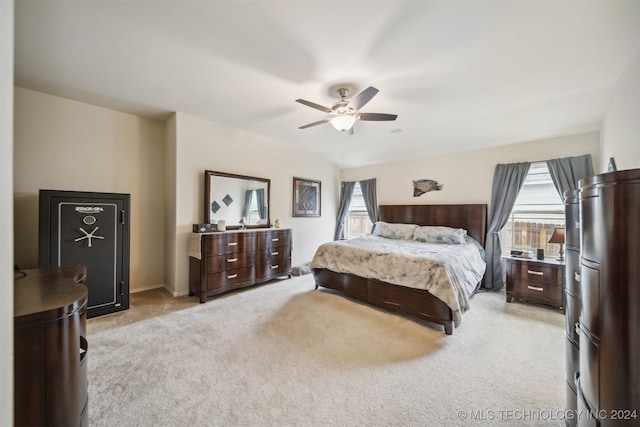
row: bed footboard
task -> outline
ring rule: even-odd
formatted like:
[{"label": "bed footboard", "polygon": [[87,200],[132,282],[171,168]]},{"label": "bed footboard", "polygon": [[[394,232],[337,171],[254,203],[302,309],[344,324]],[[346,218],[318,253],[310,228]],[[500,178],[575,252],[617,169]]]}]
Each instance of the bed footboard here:
[{"label": "bed footboard", "polygon": [[395,285],[373,279],[364,278],[346,273],[338,273],[325,269],[316,269],[314,272],[316,289],[320,286],[339,291],[352,298],[369,303],[376,306],[411,315],[430,322],[442,325],[447,336],[453,334],[453,314],[450,308],[443,302],[425,290],[417,289]]}]

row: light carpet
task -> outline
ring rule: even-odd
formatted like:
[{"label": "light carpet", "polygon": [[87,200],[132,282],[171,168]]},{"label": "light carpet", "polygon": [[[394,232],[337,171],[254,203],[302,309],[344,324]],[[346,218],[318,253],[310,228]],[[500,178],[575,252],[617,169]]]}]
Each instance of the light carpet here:
[{"label": "light carpet", "polygon": [[471,307],[452,336],[445,335],[438,326],[381,310],[326,290],[314,290],[313,276],[307,274],[211,299],[205,304],[186,305],[183,309],[132,323],[117,324],[110,315],[88,320],[89,355],[89,418],[91,426],[468,426],[563,425],[565,387],[564,364],[564,316],[557,311],[539,306],[505,302],[503,292],[483,292],[472,297]]}]

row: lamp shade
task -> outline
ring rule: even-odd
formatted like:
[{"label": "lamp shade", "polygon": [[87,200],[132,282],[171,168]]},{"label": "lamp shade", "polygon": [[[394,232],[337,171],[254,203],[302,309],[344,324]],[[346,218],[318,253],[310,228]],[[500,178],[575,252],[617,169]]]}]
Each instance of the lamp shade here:
[{"label": "lamp shade", "polygon": [[352,115],[339,115],[331,119],[331,123],[334,127],[336,129],[340,131],[346,131],[350,129],[356,121],[356,117]]},{"label": "lamp shade", "polygon": [[565,241],[565,229],[563,228],[555,228],[549,240],[548,239],[548,243],[556,243],[563,244]]}]

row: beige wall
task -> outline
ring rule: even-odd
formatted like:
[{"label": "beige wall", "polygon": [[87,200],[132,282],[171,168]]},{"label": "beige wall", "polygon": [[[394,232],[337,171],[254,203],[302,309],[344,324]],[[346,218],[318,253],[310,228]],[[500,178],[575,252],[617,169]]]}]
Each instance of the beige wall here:
[{"label": "beige wall", "polygon": [[13,202],[13,167],[12,163],[13,139],[13,50],[14,4],[13,0],[0,1],[0,264],[0,408],[0,426],[8,426],[13,425],[13,294],[13,212],[12,208]]},{"label": "beige wall", "polygon": [[158,286],[164,283],[164,123],[16,87],[15,92],[14,188],[15,234],[14,248],[15,262],[22,268],[38,267],[38,189],[127,193],[131,194],[130,288],[134,291]]},{"label": "beige wall", "polygon": [[599,172],[606,172],[610,156],[614,158],[618,170],[640,168],[640,48],[635,53],[617,84],[602,125],[601,138],[601,157],[599,167]]},{"label": "beige wall", "polygon": [[[166,261],[175,265],[175,276],[167,279],[168,288],[177,295],[188,292],[188,269],[187,244],[193,223],[203,222],[204,201],[204,169],[271,179],[270,220],[280,219],[281,227],[293,228],[293,265],[310,261],[319,244],[332,239],[337,207],[339,173],[337,167],[319,155],[253,134],[177,112],[174,118],[176,133],[175,141],[176,149],[176,208],[175,225],[170,224],[168,228],[175,230],[175,240],[170,244],[175,245],[174,258]],[[292,181],[294,176],[318,180],[322,183],[322,214],[320,218],[292,218]]]},{"label": "beige wall", "polygon": [[[456,154],[419,159],[360,168],[346,169],[342,171],[342,180],[349,181],[377,178],[379,204],[490,203],[493,175],[496,164],[526,161],[534,161],[586,154],[592,154],[595,169],[598,164],[599,137],[597,133],[575,135],[545,139],[471,151]],[[412,181],[418,179],[432,179],[443,185],[442,190],[429,192],[414,198]]]}]

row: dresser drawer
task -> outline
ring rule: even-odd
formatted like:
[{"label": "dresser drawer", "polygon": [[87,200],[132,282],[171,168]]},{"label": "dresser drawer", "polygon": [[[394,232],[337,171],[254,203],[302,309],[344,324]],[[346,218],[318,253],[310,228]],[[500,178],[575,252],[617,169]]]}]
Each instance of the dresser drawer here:
[{"label": "dresser drawer", "polygon": [[579,319],[581,307],[581,302],[579,298],[573,295],[566,291],[565,296],[565,316],[566,334],[568,339],[574,343],[578,344],[580,339],[579,334],[576,330],[576,326],[579,322]]},{"label": "dresser drawer", "polygon": [[236,287],[253,284],[255,273],[254,266],[236,269],[231,269],[223,272],[208,274],[207,277],[207,288],[208,292],[215,292],[222,289],[232,289]]},{"label": "dresser drawer", "polygon": [[578,346],[570,341],[566,341],[565,350],[566,380],[568,384],[571,388],[575,395],[576,391],[575,378],[577,373],[579,372],[580,364],[580,350]]},{"label": "dresser drawer", "polygon": [[249,251],[253,251],[255,246],[255,233],[239,233],[224,233],[209,235],[205,237],[206,240],[202,246],[205,246],[206,254],[220,254],[235,253]]},{"label": "dresser drawer", "polygon": [[600,407],[599,392],[600,388],[599,365],[600,352],[599,343],[594,342],[594,337],[590,336],[581,324],[580,333],[579,369],[580,375],[580,382],[583,394],[586,401],[591,408],[598,411]]},{"label": "dresser drawer", "polygon": [[510,291],[518,298],[552,305],[558,307],[563,307],[563,294],[564,290],[562,286],[551,285],[543,283],[525,280],[515,279],[511,281],[511,287]]},{"label": "dresser drawer", "polygon": [[580,282],[581,290],[580,294],[582,311],[581,309],[580,322],[586,327],[590,334],[594,335],[599,337],[600,332],[599,327],[599,271],[581,263],[580,272]]},{"label": "dresser drawer", "polygon": [[565,276],[565,280],[566,288],[568,292],[575,296],[579,297],[580,293],[580,252],[570,249],[566,251]]},{"label": "dresser drawer", "polygon": [[519,262],[512,262],[510,275],[514,279],[523,279],[528,281],[539,282],[561,286],[563,285],[563,269],[558,266],[549,264],[538,263],[531,261],[523,261]]},{"label": "dresser drawer", "polygon": [[206,263],[207,273],[213,273],[225,271],[231,269],[243,268],[254,265],[255,259],[254,252],[250,252],[229,253],[221,255],[209,256]]},{"label": "dresser drawer", "polygon": [[291,270],[291,258],[282,259],[272,263],[268,263],[261,264],[258,270],[257,275],[259,279],[265,280],[276,277],[290,274]]},{"label": "dresser drawer", "polygon": [[291,235],[290,230],[270,230],[263,232],[258,235],[258,249],[269,249],[281,247],[286,246],[290,246],[290,237]]},{"label": "dresser drawer", "polygon": [[600,262],[600,252],[605,238],[603,231],[603,227],[597,227],[594,225],[603,219],[599,213],[602,209],[601,205],[602,201],[598,189],[584,189],[580,196],[581,236],[581,256],[590,261],[596,262]]}]

